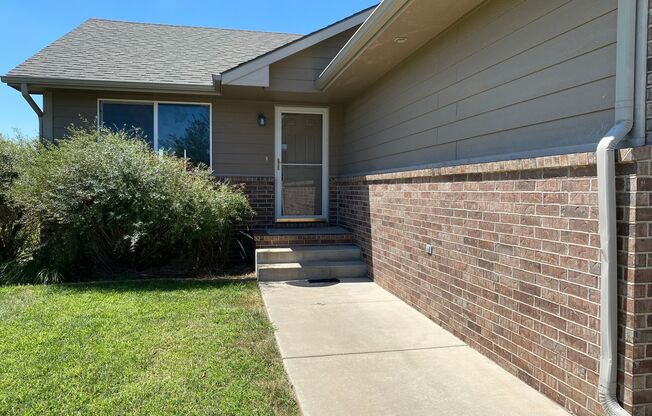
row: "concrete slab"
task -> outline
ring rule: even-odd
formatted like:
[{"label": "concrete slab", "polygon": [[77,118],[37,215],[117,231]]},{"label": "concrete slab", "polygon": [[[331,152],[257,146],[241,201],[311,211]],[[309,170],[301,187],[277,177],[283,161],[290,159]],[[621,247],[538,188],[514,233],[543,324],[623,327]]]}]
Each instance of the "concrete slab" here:
[{"label": "concrete slab", "polygon": [[384,301],[401,301],[386,291],[381,289],[374,283],[365,277],[356,279],[347,279],[339,284],[310,284],[306,281],[286,282],[260,282],[260,288],[269,307],[289,307],[293,305],[314,305],[359,302]]},{"label": "concrete slab", "polygon": [[309,285],[305,282],[279,283],[260,283],[261,291],[270,317],[276,328],[276,335],[282,357],[304,415],[514,415],[568,416],[563,409],[519,380],[389,293],[367,279],[355,279],[336,284]]},{"label": "concrete slab", "polygon": [[409,351],[333,356],[286,360],[285,364],[305,415],[401,415],[512,416],[569,416],[564,410],[489,360],[466,346]]},{"label": "concrete slab", "polygon": [[[333,288],[357,286],[358,294],[337,298],[330,296],[328,300],[324,299],[305,304],[295,302],[286,304],[278,298],[265,298],[270,318],[277,328],[276,334],[282,358],[373,352],[464,345],[461,341],[438,326],[433,326],[429,320],[399,300],[368,281],[366,287],[356,284],[346,283],[333,286]],[[293,294],[295,299],[300,299],[300,293],[306,292],[306,288],[287,286],[287,295]],[[330,287],[312,288],[314,292],[322,291],[329,292]]]}]

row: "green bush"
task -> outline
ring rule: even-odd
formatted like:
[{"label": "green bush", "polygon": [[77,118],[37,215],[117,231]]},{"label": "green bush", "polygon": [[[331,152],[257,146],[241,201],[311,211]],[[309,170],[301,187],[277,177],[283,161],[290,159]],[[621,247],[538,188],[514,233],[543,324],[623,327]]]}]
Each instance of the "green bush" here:
[{"label": "green bush", "polygon": [[31,143],[23,141],[14,141],[7,139],[0,135],[0,264],[13,259],[18,255],[26,235],[21,221],[22,217],[20,209],[9,201],[9,190],[18,176],[18,164],[30,157],[34,153],[35,148]]},{"label": "green bush", "polygon": [[138,270],[165,265],[173,261],[184,267],[223,266],[227,260],[235,228],[253,214],[246,197],[240,189],[224,184],[217,184],[207,168],[187,166],[184,161],[173,156],[156,154],[132,132],[85,129],[70,129],[68,137],[48,147],[39,147],[32,159],[18,164],[18,174],[9,190],[9,198],[22,211],[22,226],[35,234],[22,249],[21,264],[48,276],[58,275],[69,280],[92,272],[113,273],[128,270]]}]

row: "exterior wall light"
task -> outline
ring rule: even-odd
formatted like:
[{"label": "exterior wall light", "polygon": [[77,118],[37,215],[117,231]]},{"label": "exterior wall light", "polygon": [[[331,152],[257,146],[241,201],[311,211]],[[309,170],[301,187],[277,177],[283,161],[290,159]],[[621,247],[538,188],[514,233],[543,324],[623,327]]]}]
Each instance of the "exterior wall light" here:
[{"label": "exterior wall light", "polygon": [[264,127],[266,124],[266,118],[264,114],[263,113],[259,113],[257,119],[258,124],[260,127]]}]

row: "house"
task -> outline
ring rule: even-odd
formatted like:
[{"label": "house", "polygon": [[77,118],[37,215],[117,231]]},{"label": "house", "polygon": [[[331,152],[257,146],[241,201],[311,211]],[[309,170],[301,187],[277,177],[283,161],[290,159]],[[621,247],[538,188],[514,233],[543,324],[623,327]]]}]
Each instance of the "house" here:
[{"label": "house", "polygon": [[[307,35],[145,24],[90,19],[3,76],[2,81],[21,92],[39,116],[43,139],[61,138],[69,124],[96,119],[108,126],[137,126],[155,150],[165,148],[211,166],[217,176],[244,185],[258,215],[252,226],[259,230],[258,245],[355,242],[361,249],[366,268],[359,270],[574,414],[617,414],[621,405],[635,415],[652,413],[652,198],[652,155],[646,139],[646,104],[647,0],[389,0]],[[29,94],[43,94],[43,110],[36,105]]]}]

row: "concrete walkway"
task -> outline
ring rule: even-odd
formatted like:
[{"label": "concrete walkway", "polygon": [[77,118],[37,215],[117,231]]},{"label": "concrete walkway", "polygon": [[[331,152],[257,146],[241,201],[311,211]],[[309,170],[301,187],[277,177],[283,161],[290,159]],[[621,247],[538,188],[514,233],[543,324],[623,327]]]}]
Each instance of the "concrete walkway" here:
[{"label": "concrete walkway", "polygon": [[398,299],[369,280],[350,280],[332,285],[311,285],[304,282],[261,282],[260,286],[269,315],[276,329],[276,336],[283,360],[304,415],[357,415],[474,415],[510,415],[569,416],[562,408],[522,382]]}]

